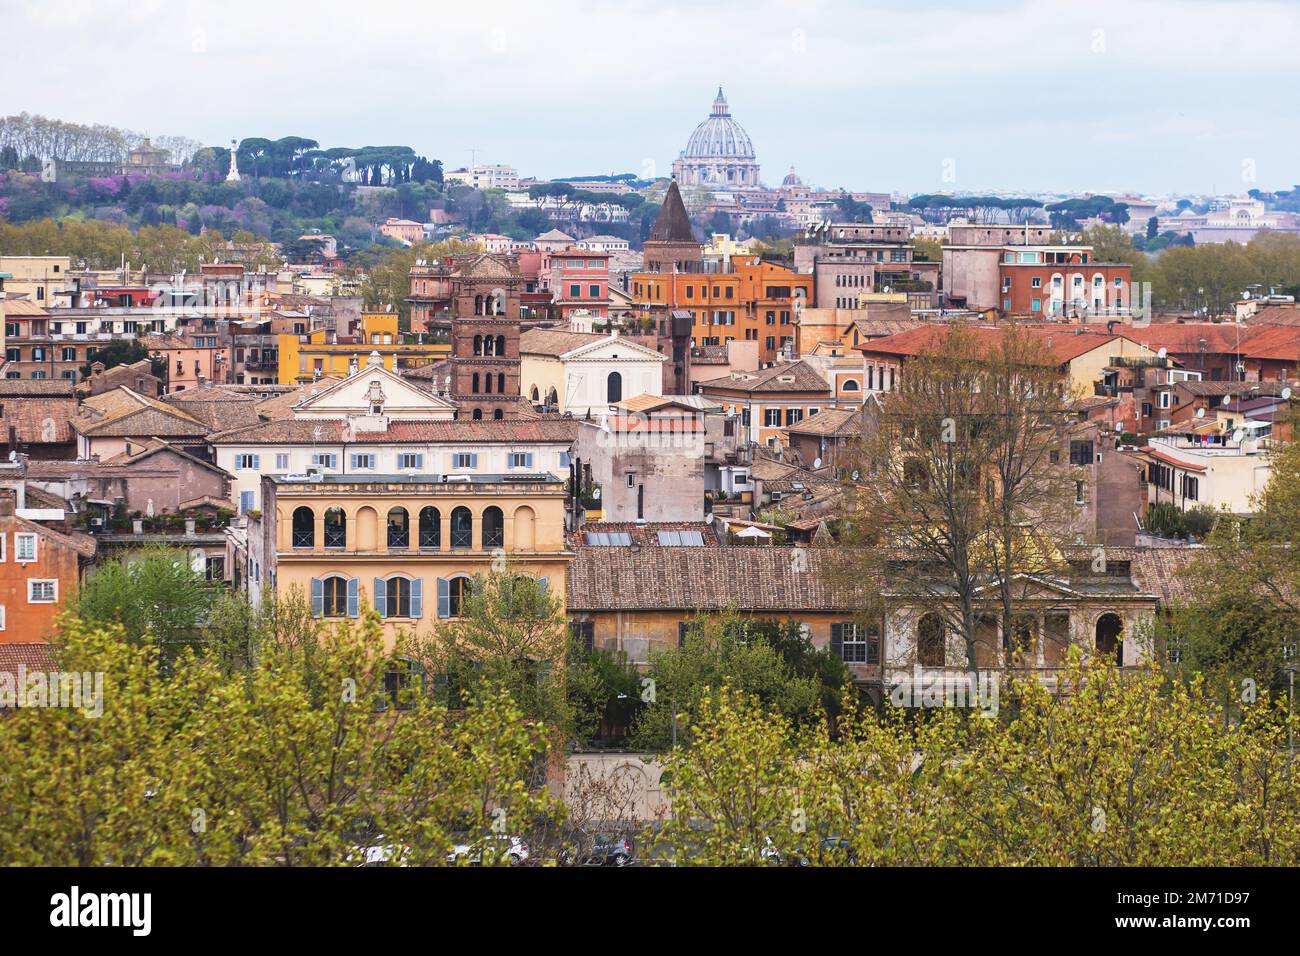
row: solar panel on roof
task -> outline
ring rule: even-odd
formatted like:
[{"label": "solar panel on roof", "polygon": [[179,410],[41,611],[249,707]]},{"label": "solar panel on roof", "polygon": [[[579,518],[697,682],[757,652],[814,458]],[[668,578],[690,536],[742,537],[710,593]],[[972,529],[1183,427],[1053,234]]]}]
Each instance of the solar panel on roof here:
[{"label": "solar panel on roof", "polygon": [[668,531],[662,530],[657,532],[658,542],[661,546],[704,546],[702,531]]},{"label": "solar panel on roof", "polygon": [[586,543],[590,546],[630,546],[632,542],[629,532],[586,532]]}]

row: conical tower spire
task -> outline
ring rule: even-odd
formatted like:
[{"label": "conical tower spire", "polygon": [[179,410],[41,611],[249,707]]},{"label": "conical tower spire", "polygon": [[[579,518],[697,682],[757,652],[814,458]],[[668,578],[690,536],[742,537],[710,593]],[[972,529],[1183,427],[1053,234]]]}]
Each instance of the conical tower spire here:
[{"label": "conical tower spire", "polygon": [[670,183],[660,212],[652,229],[650,240],[660,242],[695,242],[686,210],[675,178]]}]

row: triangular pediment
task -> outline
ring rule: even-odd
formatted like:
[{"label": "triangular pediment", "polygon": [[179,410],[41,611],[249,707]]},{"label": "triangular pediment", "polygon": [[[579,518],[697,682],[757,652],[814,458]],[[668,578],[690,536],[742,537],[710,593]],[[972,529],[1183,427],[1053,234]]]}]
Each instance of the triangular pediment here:
[{"label": "triangular pediment", "polygon": [[452,403],[400,377],[380,365],[370,365],[362,368],[356,373],[294,406],[294,418],[336,418],[346,415],[363,415],[369,412],[376,397],[382,396],[383,415],[401,418],[450,419],[455,407]]},{"label": "triangular pediment", "polygon": [[648,347],[632,341],[622,336],[601,339],[591,343],[585,344],[564,353],[559,357],[563,360],[574,359],[592,360],[611,359],[616,355],[620,358],[625,357],[647,360],[667,361],[666,356]]}]

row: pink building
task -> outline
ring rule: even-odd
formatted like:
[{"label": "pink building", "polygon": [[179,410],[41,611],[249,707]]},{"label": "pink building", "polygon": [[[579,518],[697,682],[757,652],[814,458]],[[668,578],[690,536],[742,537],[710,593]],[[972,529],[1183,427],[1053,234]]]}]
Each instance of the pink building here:
[{"label": "pink building", "polygon": [[592,319],[607,319],[609,312],[609,253],[590,251],[570,247],[562,251],[543,254],[542,275],[549,275],[549,287],[561,319],[568,320],[573,313],[583,312]]}]

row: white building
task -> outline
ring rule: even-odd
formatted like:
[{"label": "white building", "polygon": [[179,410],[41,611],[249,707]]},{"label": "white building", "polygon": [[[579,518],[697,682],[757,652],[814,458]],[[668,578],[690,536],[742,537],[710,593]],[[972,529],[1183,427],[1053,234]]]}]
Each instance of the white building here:
[{"label": "white building", "polygon": [[607,416],[610,405],[629,397],[643,395],[662,396],[663,364],[669,359],[659,352],[619,335],[617,330],[609,334],[534,329],[524,332],[520,339],[521,371],[521,390],[533,405],[542,406],[580,418]]},{"label": "white building", "polygon": [[472,167],[453,170],[444,174],[444,182],[449,184],[458,182],[480,190],[490,189],[519,190],[519,177],[517,168],[505,165],[476,165]]}]

